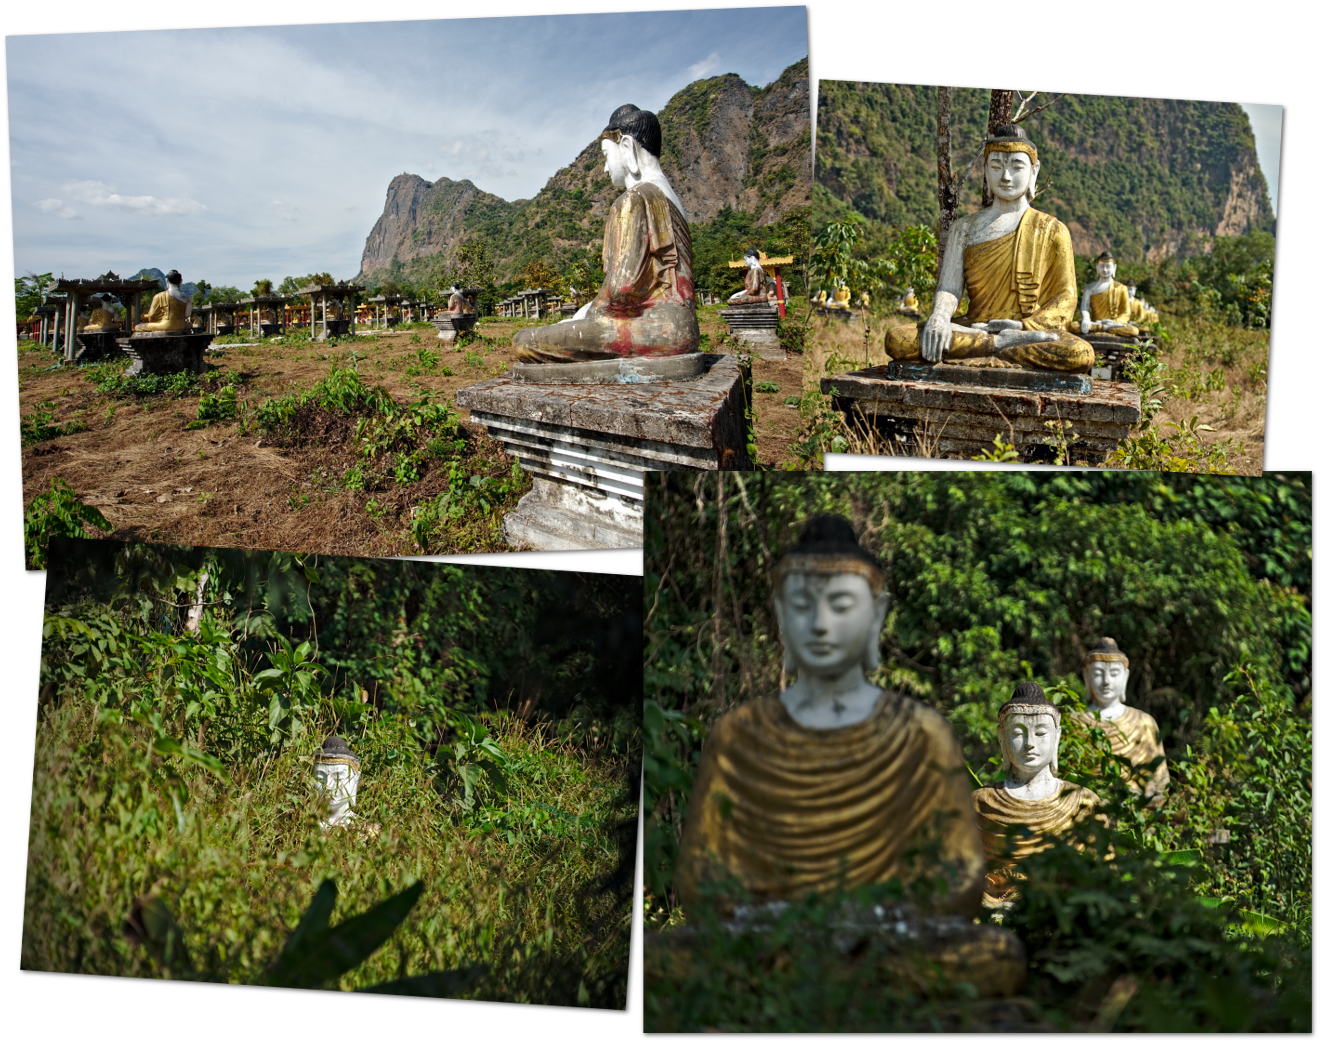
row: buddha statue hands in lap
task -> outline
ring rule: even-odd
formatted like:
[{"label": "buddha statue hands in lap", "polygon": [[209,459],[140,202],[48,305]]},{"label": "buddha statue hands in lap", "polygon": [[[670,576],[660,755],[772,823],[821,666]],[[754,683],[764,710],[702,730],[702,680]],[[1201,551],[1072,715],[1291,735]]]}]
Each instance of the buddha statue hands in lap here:
[{"label": "buddha statue hands in lap", "polygon": [[84,328],[88,332],[104,332],[120,328],[122,323],[113,307],[113,298],[107,295],[97,295],[92,298],[93,309]]},{"label": "buddha statue hands in lap", "polygon": [[[978,789],[972,794],[987,863],[985,903],[993,908],[1011,901],[1024,876],[1015,866],[1024,858],[1040,850],[1094,814],[1102,800],[1088,788],[1057,778],[1061,712],[1034,682],[1018,684],[1009,700],[998,711],[998,736],[1003,760],[1010,776],[1004,781]],[[1029,830],[1026,839],[1013,835],[1020,826]]]},{"label": "buddha statue hands in lap", "polygon": [[1094,727],[1097,718],[1114,752],[1130,761],[1133,767],[1123,769],[1124,780],[1130,788],[1152,798],[1153,806],[1163,803],[1163,794],[1170,781],[1159,726],[1151,715],[1126,704],[1126,689],[1130,674],[1128,658],[1112,638],[1103,637],[1087,655],[1083,667],[1083,677],[1087,690],[1089,715],[1084,722]]},{"label": "buddha statue hands in lap", "polygon": [[1132,317],[1133,305],[1129,290],[1115,278],[1117,265],[1109,251],[1103,251],[1096,262],[1097,279],[1083,289],[1080,305],[1080,322],[1069,323],[1070,332],[1088,335],[1094,330],[1120,336],[1136,336],[1139,332]]},{"label": "buddha statue hands in lap", "polygon": [[143,321],[135,325],[134,330],[140,332],[185,331],[190,328],[191,306],[191,297],[182,290],[182,277],[177,270],[171,270],[166,276],[166,289],[154,296]]},{"label": "buddha statue hands in lap", "polygon": [[528,327],[514,336],[518,360],[525,363],[579,362],[637,356],[670,356],[698,351],[699,331],[695,308],[691,237],[683,207],[660,166],[661,128],[656,115],[626,104],[614,111],[601,141],[606,170],[615,186],[626,190],[612,205],[606,221],[602,254],[605,276],[598,295],[568,319],[553,325]]},{"label": "buddha statue hands in lap", "polygon": [[[932,312],[926,323],[892,326],[886,333],[886,351],[894,360],[938,362],[993,356],[1029,368],[1085,374],[1094,366],[1094,352],[1090,344],[1066,330],[1078,300],[1071,240],[1066,224],[1031,207],[1040,166],[1036,149],[1019,126],[1000,127],[984,146],[985,181],[993,200],[988,207],[955,221],[948,234]],[[970,304],[966,315],[953,320],[964,290]]]},{"label": "buddha statue hands in lap", "polygon": [[770,298],[770,281],[759,260],[758,251],[750,248],[744,252],[744,260],[747,266],[743,289],[729,296],[728,305],[733,306],[768,302]]}]

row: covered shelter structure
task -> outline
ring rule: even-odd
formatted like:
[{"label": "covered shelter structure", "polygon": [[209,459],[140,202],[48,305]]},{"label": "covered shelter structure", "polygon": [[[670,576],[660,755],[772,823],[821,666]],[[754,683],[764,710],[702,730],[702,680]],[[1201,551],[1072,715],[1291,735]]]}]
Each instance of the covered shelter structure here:
[{"label": "covered shelter structure", "polygon": [[[373,309],[373,329],[387,328],[392,324],[398,324],[402,319],[401,311],[396,317],[390,315],[391,309],[398,310],[404,302],[404,297],[397,295],[378,295],[367,300]],[[391,323],[392,316],[395,320]]]},{"label": "covered shelter structure", "polygon": [[313,339],[325,340],[332,336],[355,335],[355,312],[353,306],[353,296],[362,289],[354,284],[341,282],[337,284],[311,284],[299,290],[300,296],[307,298],[310,305],[310,332]]},{"label": "covered shelter structure", "polygon": [[[247,307],[249,322],[249,329],[252,335],[261,337],[279,335],[284,329],[284,312],[286,298],[276,295],[263,295],[245,298],[239,303]],[[271,318],[270,322],[265,318],[268,313]]]},{"label": "covered shelter structure", "polygon": [[[794,261],[794,256],[767,258],[763,252],[758,251],[758,257],[761,267],[772,275],[775,286],[780,318],[786,318],[786,293],[780,273],[782,267],[791,266]],[[731,269],[746,269],[748,266],[746,261],[741,258],[728,262]]]},{"label": "covered shelter structure", "polygon": [[111,271],[95,279],[58,279],[50,289],[50,294],[64,295],[62,311],[62,339],[63,355],[66,361],[72,361],[77,357],[79,345],[76,338],[78,313],[94,294],[103,293],[113,295],[125,308],[125,327],[130,332],[140,318],[140,294],[150,291],[154,294],[163,288],[160,282],[153,279],[138,280],[121,278]]},{"label": "covered shelter structure", "polygon": [[228,335],[237,331],[236,313],[243,310],[243,304],[239,302],[221,302],[203,305],[200,309],[204,319],[206,331],[214,335]]}]

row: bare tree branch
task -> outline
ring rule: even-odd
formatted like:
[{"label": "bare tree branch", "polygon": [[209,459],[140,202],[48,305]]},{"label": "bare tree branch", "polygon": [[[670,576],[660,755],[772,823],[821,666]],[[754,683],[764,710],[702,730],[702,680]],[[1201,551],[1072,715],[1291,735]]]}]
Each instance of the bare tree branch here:
[{"label": "bare tree branch", "polygon": [[[1021,122],[1050,107],[1069,95],[1066,91],[1053,99],[1015,118],[1011,121],[1014,125]],[[1036,92],[1033,92],[1031,96],[1024,100],[1023,105],[1027,104]]]}]

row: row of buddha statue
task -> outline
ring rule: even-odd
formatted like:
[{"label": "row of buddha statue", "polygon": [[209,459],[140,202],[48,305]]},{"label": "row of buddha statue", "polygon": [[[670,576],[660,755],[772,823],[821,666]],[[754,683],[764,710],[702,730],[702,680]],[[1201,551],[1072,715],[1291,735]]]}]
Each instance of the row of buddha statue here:
[{"label": "row of buddha statue", "polygon": [[[934,911],[967,919],[1001,910],[1023,883],[1020,861],[1047,843],[1071,836],[1098,813],[1102,801],[1094,792],[1058,775],[1062,712],[1035,682],[1021,683],[998,711],[998,735],[1005,778],[973,791],[959,741],[945,717],[921,701],[879,688],[867,678],[879,665],[880,638],[890,603],[883,571],[844,518],[828,515],[811,520],[771,576],[786,673],[796,679],[782,691],[738,705],[716,720],[704,745],[682,834],[675,888],[684,907],[709,907],[732,925],[758,907],[802,900],[810,894],[895,879],[912,885],[923,871],[910,852],[933,837],[948,884]],[[1133,788],[1158,800],[1169,782],[1158,726],[1150,715],[1125,703],[1129,662],[1114,640],[1105,637],[1087,654],[1083,672],[1090,705],[1078,721],[1104,730],[1114,751],[1131,762],[1124,777]],[[721,883],[732,880],[743,897],[730,898]]]}]

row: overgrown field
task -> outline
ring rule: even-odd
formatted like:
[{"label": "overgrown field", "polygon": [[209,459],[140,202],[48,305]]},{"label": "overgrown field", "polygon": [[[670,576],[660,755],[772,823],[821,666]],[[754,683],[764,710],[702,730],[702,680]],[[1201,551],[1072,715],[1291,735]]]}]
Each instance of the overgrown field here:
[{"label": "overgrown field", "polygon": [[[420,323],[387,333],[316,343],[298,330],[279,340],[250,344],[237,337],[220,338],[205,375],[123,380],[127,360],[88,366],[58,366],[49,351],[20,341],[19,364],[25,510],[59,480],[108,519],[114,537],[160,542],[371,555],[507,550],[498,533],[503,517],[530,487],[530,477],[454,403],[457,389],[505,373],[515,359],[511,337],[526,321],[482,319],[475,336],[456,348],[441,349],[432,326]],[[796,397],[801,381],[801,355],[790,355],[788,362],[753,362],[756,459],[769,467],[784,462],[797,438]],[[718,308],[701,308],[705,348],[724,349]]]},{"label": "overgrown field", "polygon": [[[278,983],[319,888],[331,880],[339,901],[322,926],[342,930],[338,946],[304,937],[302,986],[622,1008],[626,994],[640,747],[634,694],[618,678],[636,670],[592,636],[627,619],[637,580],[555,580],[537,572],[446,569],[428,565],[242,555],[129,546],[83,556],[78,547],[118,545],[64,540],[46,620],[21,964],[26,969],[241,983]],[[312,782],[312,754],[329,733],[345,737],[363,764],[354,826],[323,831],[317,824],[324,805]],[[421,896],[369,939],[352,921],[418,882]],[[182,624],[203,576],[212,602],[195,633]],[[495,659],[527,639],[535,642],[515,663]],[[576,636],[547,616],[558,613],[584,627]],[[535,680],[538,699],[519,690]]]},{"label": "overgrown field", "polygon": [[[1152,417],[1148,436],[1132,431],[1131,466],[1142,468],[1259,475],[1263,466],[1269,342],[1269,330],[1170,315],[1161,320],[1169,340],[1157,357],[1165,369],[1153,374],[1149,394],[1161,404]],[[879,313],[871,325],[869,337],[864,322],[849,324],[813,317],[805,365],[803,419],[799,455],[818,457],[821,451],[880,452],[886,454],[909,454],[909,450],[879,443],[871,432],[847,429],[820,394],[820,378],[889,362],[884,349],[885,329],[908,320]]]},{"label": "overgrown field", "polygon": [[[645,557],[645,899],[649,939],[681,926],[696,930],[682,973],[647,961],[647,1030],[1310,1030],[1312,916],[1311,481],[1304,473],[1249,479],[1139,473],[914,473],[659,476],[648,493]],[[1004,777],[995,730],[997,709],[1022,680],[1035,679],[1064,708],[1081,705],[1083,657],[1101,635],[1114,637],[1132,662],[1126,701],[1153,715],[1160,726],[1172,781],[1162,808],[1130,792],[1119,777],[1123,764],[1100,734],[1066,714],[1059,773],[1096,791],[1107,804],[1108,824],[1083,851],[1059,845],[1025,862],[1024,898],[1003,918],[1027,949],[1028,979],[1024,993],[1009,1000],[979,998],[964,988],[912,987],[894,976],[885,951],[859,943],[841,955],[829,926],[845,896],[865,902],[896,897],[884,888],[807,903],[786,924],[759,935],[692,919],[671,886],[691,788],[708,729],[729,707],[779,691],[785,682],[770,582],[771,570],[810,518],[826,511],[844,514],[886,570],[891,597],[875,684],[926,702],[950,720],[972,774],[986,786]]]}]

